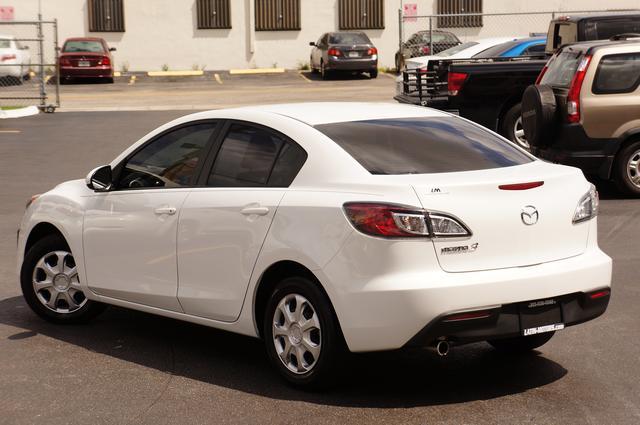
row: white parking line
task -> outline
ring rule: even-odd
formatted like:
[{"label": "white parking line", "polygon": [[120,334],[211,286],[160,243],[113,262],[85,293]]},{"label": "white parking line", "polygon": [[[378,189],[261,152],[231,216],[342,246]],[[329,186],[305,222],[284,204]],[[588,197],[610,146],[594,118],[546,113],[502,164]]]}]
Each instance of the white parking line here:
[{"label": "white parking line", "polygon": [[299,76],[307,82],[309,83],[313,83],[312,82],[309,78],[304,75],[302,71],[298,72]]},{"label": "white parking line", "polygon": [[218,84],[222,85],[223,83],[221,78],[219,74],[217,73],[215,73],[214,76],[214,78]]},{"label": "white parking line", "polygon": [[0,130],[0,133],[14,134],[18,134],[22,132],[19,130]]}]

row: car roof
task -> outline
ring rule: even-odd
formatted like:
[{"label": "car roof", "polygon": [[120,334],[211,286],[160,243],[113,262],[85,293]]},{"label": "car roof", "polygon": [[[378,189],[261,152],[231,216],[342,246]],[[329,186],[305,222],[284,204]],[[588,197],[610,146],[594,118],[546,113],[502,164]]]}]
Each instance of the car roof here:
[{"label": "car roof", "polygon": [[561,47],[563,48],[569,47],[575,50],[581,50],[583,51],[592,50],[609,47],[621,47],[627,45],[636,45],[640,46],[640,38],[633,38],[635,39],[621,40],[599,40],[579,42],[566,45]]},{"label": "car roof", "polygon": [[243,107],[236,109],[264,112],[287,117],[302,122],[311,126],[332,123],[381,119],[421,117],[446,117],[450,115],[434,109],[422,107],[392,103],[341,102],[314,102],[312,103],[298,103]]},{"label": "car roof", "polygon": [[553,22],[576,22],[584,20],[595,19],[610,19],[618,17],[622,17],[627,16],[636,18],[640,16],[639,12],[633,13],[634,11],[622,11],[618,12],[610,12],[594,14],[586,14],[566,15],[560,16],[554,19]]},{"label": "car roof", "polygon": [[67,38],[65,41],[65,42],[70,41],[99,41],[101,42],[105,40],[103,38],[95,37],[73,37],[71,38]]}]

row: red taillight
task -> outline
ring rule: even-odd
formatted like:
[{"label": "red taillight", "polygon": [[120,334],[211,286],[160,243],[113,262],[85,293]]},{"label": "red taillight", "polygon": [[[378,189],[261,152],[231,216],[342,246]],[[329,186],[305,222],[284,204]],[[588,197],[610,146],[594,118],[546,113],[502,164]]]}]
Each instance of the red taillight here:
[{"label": "red taillight", "polygon": [[417,73],[422,74],[426,74],[428,72],[428,68],[425,66],[426,67],[421,67],[417,69]]},{"label": "red taillight", "polygon": [[427,55],[430,53],[430,49],[429,46],[424,46],[421,48],[421,52],[426,55]]},{"label": "red taillight", "polygon": [[426,223],[426,212],[422,210],[403,206],[390,204],[368,203],[353,202],[344,204],[344,210],[347,216],[356,229],[368,235],[387,237],[424,237],[429,235],[428,227]]},{"label": "red taillight", "polygon": [[10,60],[14,60],[18,57],[14,54],[6,54],[1,56],[0,57],[0,61],[4,62],[5,61]]},{"label": "red taillight", "polygon": [[535,85],[541,84],[540,83],[545,73],[547,72],[548,68],[548,64],[545,64],[545,65],[538,76],[535,82]]},{"label": "red taillight", "polygon": [[464,73],[450,72],[448,74],[448,94],[451,96],[456,96],[466,80],[468,74]]},{"label": "red taillight", "polygon": [[544,185],[544,181],[538,181],[536,182],[521,183],[513,184],[499,185],[499,189],[502,190],[527,190],[539,187],[543,185]]},{"label": "red taillight", "polygon": [[61,66],[71,66],[71,62],[69,58],[65,57],[60,57],[59,62]]},{"label": "red taillight", "polygon": [[342,56],[342,52],[339,50],[335,48],[330,48],[328,51],[328,55],[333,56]]},{"label": "red taillight", "polygon": [[377,48],[373,47],[367,50],[367,54],[368,56],[377,55],[378,53]]},{"label": "red taillight", "polygon": [[591,59],[591,56],[584,56],[580,63],[574,76],[573,76],[567,96],[567,122],[572,123],[576,123],[580,121],[580,93],[587,69]]},{"label": "red taillight", "polygon": [[98,61],[98,65],[101,65],[106,66],[110,65],[110,61],[109,57],[105,57],[107,56],[103,57]]},{"label": "red taillight", "polygon": [[605,297],[610,295],[610,290],[605,290],[602,290],[594,292],[588,295],[591,300],[593,300]]},{"label": "red taillight", "polygon": [[477,311],[460,313],[447,316],[443,319],[443,322],[456,322],[469,320],[482,319],[488,318],[492,316],[492,312],[489,310],[485,310],[483,311]]}]

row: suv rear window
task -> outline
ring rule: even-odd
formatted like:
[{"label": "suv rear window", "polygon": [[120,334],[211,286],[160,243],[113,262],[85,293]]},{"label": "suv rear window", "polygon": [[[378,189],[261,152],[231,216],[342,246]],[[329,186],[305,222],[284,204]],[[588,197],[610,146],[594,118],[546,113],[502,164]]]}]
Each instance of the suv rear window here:
[{"label": "suv rear window", "polygon": [[624,54],[619,54],[607,55],[602,58],[597,69],[592,89],[593,93],[598,94],[626,93],[634,91],[640,83],[640,53],[628,53]]},{"label": "suv rear window", "polygon": [[451,117],[431,118],[417,117],[334,123],[314,126],[320,131],[332,139],[372,174],[413,174],[458,172],[507,167],[532,162],[532,158],[504,140],[479,126],[458,118]]},{"label": "suv rear window", "polygon": [[566,48],[551,58],[547,65],[547,70],[539,83],[561,88],[568,88],[581,61],[583,54],[581,51],[575,51],[570,48]]}]

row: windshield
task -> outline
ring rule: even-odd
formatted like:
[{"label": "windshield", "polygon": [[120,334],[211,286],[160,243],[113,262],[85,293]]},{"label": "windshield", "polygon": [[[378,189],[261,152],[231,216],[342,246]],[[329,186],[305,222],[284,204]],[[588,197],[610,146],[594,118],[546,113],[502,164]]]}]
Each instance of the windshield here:
[{"label": "windshield", "polygon": [[77,52],[91,52],[100,53],[104,52],[104,49],[102,43],[98,41],[67,41],[64,46],[63,51],[68,53]]},{"label": "windshield", "polygon": [[582,57],[582,51],[575,51],[570,48],[567,48],[551,58],[547,65],[547,70],[539,83],[561,88],[568,88],[574,76]]},{"label": "windshield", "polygon": [[458,53],[464,50],[479,44],[480,43],[474,42],[466,42],[459,45],[449,48],[434,55],[437,56],[450,56]]},{"label": "windshield", "polygon": [[399,118],[325,124],[314,127],[332,139],[372,174],[415,174],[457,172],[506,167],[532,162],[532,158],[519,150],[508,142],[477,125],[458,118],[450,117],[420,117],[416,118]]},{"label": "windshield", "polygon": [[335,33],[330,35],[329,40],[329,44],[369,44],[371,43],[368,37],[363,33]]}]

